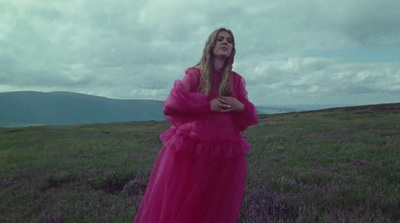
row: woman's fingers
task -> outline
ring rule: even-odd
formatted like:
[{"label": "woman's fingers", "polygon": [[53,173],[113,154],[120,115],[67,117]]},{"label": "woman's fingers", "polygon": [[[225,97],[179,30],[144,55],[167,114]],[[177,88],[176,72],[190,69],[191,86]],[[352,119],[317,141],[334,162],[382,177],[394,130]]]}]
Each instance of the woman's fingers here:
[{"label": "woman's fingers", "polygon": [[212,106],[211,110],[213,111],[222,112],[227,112],[242,111],[244,107],[244,105],[239,101],[236,98],[232,97],[221,96],[212,100]]},{"label": "woman's fingers", "polygon": [[222,103],[229,105],[229,107],[230,107],[235,104],[237,100],[235,98],[231,97],[220,97]]},{"label": "woman's fingers", "polygon": [[234,101],[235,98],[231,97],[221,96],[220,99],[226,103],[230,103],[230,102]]},{"label": "woman's fingers", "polygon": [[244,107],[243,103],[242,103],[234,97],[221,96],[220,98],[222,103],[226,104],[225,105],[225,109],[224,112],[227,111],[243,111]]},{"label": "woman's fingers", "polygon": [[216,98],[216,99],[219,103],[218,102],[219,107],[221,107],[223,109],[229,107],[230,107],[230,105],[226,103],[228,102],[221,98]]},{"label": "woman's fingers", "polygon": [[216,99],[212,99],[211,102],[211,111],[215,111],[218,112],[222,110],[223,108],[223,104],[219,98],[214,98]]},{"label": "woman's fingers", "polygon": [[219,112],[226,111],[226,110],[231,108],[232,105],[231,105],[227,103],[226,102],[226,101],[220,98],[216,98],[211,100],[211,106],[210,110],[212,111]]}]

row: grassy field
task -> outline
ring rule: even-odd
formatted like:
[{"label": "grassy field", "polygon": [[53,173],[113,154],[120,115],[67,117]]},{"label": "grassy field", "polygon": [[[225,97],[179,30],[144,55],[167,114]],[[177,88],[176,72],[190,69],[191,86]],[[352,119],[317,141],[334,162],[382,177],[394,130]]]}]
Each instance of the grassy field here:
[{"label": "grassy field", "polygon": [[[253,151],[247,154],[249,163],[246,192],[240,222],[400,222],[400,104],[345,108],[320,111],[260,116],[260,123],[248,129],[244,136],[252,143]],[[158,136],[169,127],[169,122],[138,122],[69,126],[42,126],[23,128],[0,128],[0,222],[131,222],[145,189],[153,161],[161,146]]]}]

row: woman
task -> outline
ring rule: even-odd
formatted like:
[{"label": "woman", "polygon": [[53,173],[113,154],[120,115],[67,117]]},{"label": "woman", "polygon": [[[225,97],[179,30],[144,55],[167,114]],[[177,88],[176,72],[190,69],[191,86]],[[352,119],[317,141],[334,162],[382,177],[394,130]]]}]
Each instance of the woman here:
[{"label": "woman", "polygon": [[235,44],[232,32],[224,28],[220,28],[213,32],[206,43],[201,60],[196,67],[188,68],[182,81],[175,81],[173,89],[164,104],[164,116],[174,125],[160,136],[163,146],[154,164],[147,189],[134,221],[136,223],[197,223],[210,223],[214,222],[223,223],[238,222],[245,186],[247,164],[245,153],[251,149],[250,145],[242,138],[241,133],[250,125],[257,124],[257,112],[253,104],[248,101],[244,79],[238,74],[232,71],[235,53]]}]

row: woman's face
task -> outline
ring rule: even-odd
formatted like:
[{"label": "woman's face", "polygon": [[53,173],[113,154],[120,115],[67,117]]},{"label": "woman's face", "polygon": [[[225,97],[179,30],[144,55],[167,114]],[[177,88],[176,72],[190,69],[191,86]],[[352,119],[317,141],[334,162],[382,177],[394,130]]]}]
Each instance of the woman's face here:
[{"label": "woman's face", "polygon": [[221,30],[217,35],[213,48],[213,55],[217,57],[220,57],[225,59],[229,57],[231,55],[233,47],[233,40],[231,35],[227,31]]}]

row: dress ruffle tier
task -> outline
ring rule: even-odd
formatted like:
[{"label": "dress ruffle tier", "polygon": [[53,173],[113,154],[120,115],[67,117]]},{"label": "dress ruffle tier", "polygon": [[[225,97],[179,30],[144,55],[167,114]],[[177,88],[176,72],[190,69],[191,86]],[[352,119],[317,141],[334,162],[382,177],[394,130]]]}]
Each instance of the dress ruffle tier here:
[{"label": "dress ruffle tier", "polygon": [[212,138],[208,139],[203,138],[195,133],[187,129],[179,129],[175,127],[171,127],[170,129],[163,133],[160,137],[162,142],[164,146],[170,150],[175,153],[196,156],[202,159],[230,159],[234,158],[238,156],[243,156],[245,152],[250,151],[251,147],[249,143],[242,138],[231,139],[221,140],[216,140]]}]

